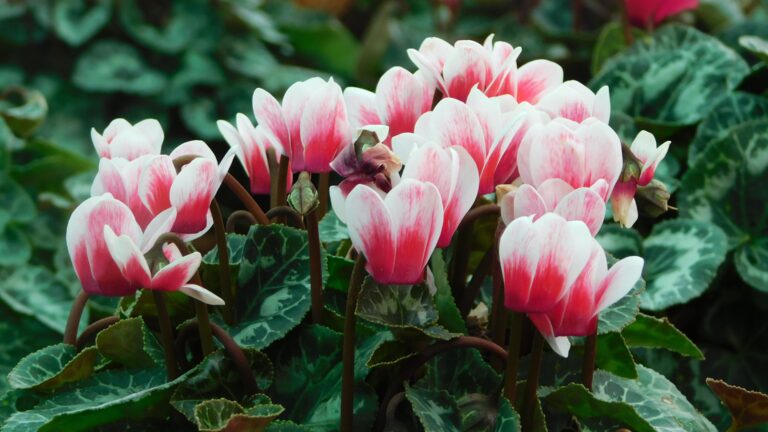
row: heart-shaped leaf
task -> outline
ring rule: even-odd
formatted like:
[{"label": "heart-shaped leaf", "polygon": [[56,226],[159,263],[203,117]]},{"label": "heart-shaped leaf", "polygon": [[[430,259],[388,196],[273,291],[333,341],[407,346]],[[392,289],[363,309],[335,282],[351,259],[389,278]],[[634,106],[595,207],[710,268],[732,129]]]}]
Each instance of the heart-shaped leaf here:
[{"label": "heart-shaped leaf", "polygon": [[27,192],[15,181],[5,174],[0,174],[0,229],[3,229],[8,222],[28,222],[35,218],[37,210],[34,202]]},{"label": "heart-shaped leaf", "polygon": [[162,367],[164,356],[162,349],[155,337],[147,328],[142,318],[137,317],[121,320],[98,333],[96,340],[96,347],[103,356],[128,368],[143,368]]},{"label": "heart-shaped leaf", "polygon": [[639,314],[634,322],[622,330],[622,335],[629,346],[636,347],[663,348],[676,352],[680,354],[698,359],[703,361],[704,356],[700,349],[684,334],[669,322],[668,318],[658,318],[643,314]]},{"label": "heart-shaped leaf", "polygon": [[180,51],[192,41],[198,34],[211,26],[209,18],[215,14],[204,1],[180,1],[172,0],[154,4],[152,8],[141,5],[139,0],[120,0],[119,16],[123,27],[130,36],[149,48],[166,53],[175,53]]},{"label": "heart-shaped leaf", "polygon": [[90,347],[78,352],[74,346],[61,343],[46,347],[32,353],[21,360],[8,375],[8,381],[13,388],[20,389],[30,389],[43,392],[50,392],[65,384],[82,380],[87,378],[93,373],[95,364],[98,359],[98,350],[94,347]]},{"label": "heart-shaped leaf", "polygon": [[596,367],[614,374],[621,377],[633,379],[637,377],[637,372],[633,357],[621,333],[614,332],[599,335],[597,339],[596,358]]},{"label": "heart-shaped leaf", "polygon": [[257,432],[262,431],[278,416],[284,411],[283,406],[272,404],[268,397],[264,395],[260,396],[245,408],[236,402],[225,399],[217,399],[207,400],[195,406],[195,421],[200,432],[235,432],[242,431]]},{"label": "heart-shaped leaf", "polygon": [[[20,315],[0,304],[0,332],[7,338],[0,353],[0,395],[11,388],[7,381],[7,376],[11,369],[25,356],[30,352],[61,341],[61,336],[38,321],[32,320],[25,316]],[[0,419],[5,418],[0,412]]]},{"label": "heart-shaped leaf", "polygon": [[113,40],[101,40],[91,46],[78,58],[73,75],[73,82],[79,87],[85,90],[97,92],[120,92],[144,95],[150,95],[162,91],[166,84],[166,80],[163,75],[145,65],[138,51],[132,46]]},{"label": "heart-shaped leaf", "polygon": [[100,0],[94,1],[78,0],[54,3],[53,12],[53,22],[55,31],[60,38],[69,44],[75,46],[81,45],[99,31],[110,20],[112,5],[112,0]]},{"label": "heart-shaped leaf", "polygon": [[333,210],[329,210],[320,221],[318,226],[320,239],[325,242],[334,242],[344,240],[349,238],[347,226],[338,218]]},{"label": "heart-shaped leaf", "polygon": [[435,297],[435,301],[438,312],[438,322],[448,330],[457,333],[467,333],[467,328],[454,299],[451,288],[448,281],[447,270],[447,266],[441,250],[436,250],[433,254],[430,261],[430,268],[433,274],[436,288]]}]

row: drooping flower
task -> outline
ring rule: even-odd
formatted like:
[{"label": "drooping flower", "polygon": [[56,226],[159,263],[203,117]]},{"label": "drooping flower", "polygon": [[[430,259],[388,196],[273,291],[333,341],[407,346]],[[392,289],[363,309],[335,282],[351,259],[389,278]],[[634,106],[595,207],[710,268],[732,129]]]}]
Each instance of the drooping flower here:
[{"label": "drooping flower", "polygon": [[412,73],[400,67],[393,67],[383,74],[377,85],[375,93],[357,87],[349,87],[344,90],[344,97],[349,115],[351,125],[355,130],[368,125],[387,125],[389,129],[388,138],[382,142],[391,147],[391,138],[405,132],[413,132],[415,124],[420,115],[431,109],[434,93],[434,86],[425,79],[422,72]]},{"label": "drooping flower", "polygon": [[607,124],[610,118],[610,100],[608,87],[604,86],[595,93],[579,82],[571,80],[563,83],[543,95],[537,104],[538,108],[546,112],[553,118],[564,118],[580,124],[592,116]]},{"label": "drooping flower", "polygon": [[593,240],[586,225],[580,221],[567,221],[562,217],[554,213],[548,213],[535,220],[530,216],[517,218],[508,224],[500,238],[499,247],[499,256],[504,284],[505,296],[505,306],[514,311],[528,313],[544,313],[551,309],[568,294],[568,290],[587,263],[588,255],[583,253],[583,247]]},{"label": "drooping flower", "polygon": [[474,161],[480,174],[479,195],[493,192],[497,178],[507,178],[512,172],[497,175],[497,169],[506,152],[517,152],[515,146],[522,140],[518,132],[524,122],[525,113],[516,111],[506,112],[502,109],[503,100],[496,98],[489,98],[476,88],[470,93],[466,103],[450,98],[442,99],[433,110],[422,115],[417,122],[414,133],[401,134],[393,140],[393,149],[407,163],[407,157],[413,149],[427,142],[433,142],[445,148],[456,146],[464,148]]},{"label": "drooping flower", "polygon": [[369,186],[383,196],[391,190],[400,180],[399,171],[402,166],[401,160],[382,142],[387,138],[388,129],[385,125],[367,125],[358,130],[355,142],[345,148],[331,163],[331,167],[344,178],[338,185],[330,187],[329,194],[335,214],[342,222],[346,222],[346,198],[357,185],[363,184]]},{"label": "drooping flower", "polygon": [[[589,119],[578,125],[567,119],[560,118],[543,125],[535,125],[529,130],[520,146],[517,159],[517,166],[522,182],[537,188],[547,180],[556,178],[562,180],[575,189],[586,187],[595,189],[606,202],[619,177],[622,164],[621,145],[619,137],[607,124],[595,119]],[[606,183],[600,188],[596,187],[601,179]]]},{"label": "drooping flower", "polygon": [[605,252],[596,240],[590,238],[590,242],[580,245],[582,249],[589,248],[588,253],[580,252],[590,257],[583,270],[570,287],[566,296],[553,308],[543,313],[534,313],[529,315],[534,324],[556,353],[566,358],[570,347],[568,336],[587,336],[594,333],[597,329],[598,314],[625,296],[640,279],[644,262],[642,258],[633,256],[622,259],[608,269]]},{"label": "drooping flower", "polygon": [[130,161],[144,155],[155,155],[160,154],[164,135],[162,128],[158,121],[154,119],[146,119],[132,125],[124,119],[119,118],[112,121],[105,129],[103,134],[99,134],[95,129],[91,128],[91,136],[94,147],[101,158],[123,158]]},{"label": "drooping flower", "polygon": [[353,138],[347,111],[341,89],[332,79],[325,81],[319,78],[312,78],[305,81],[296,83],[289,87],[284,96],[281,104],[270,94],[262,89],[257,89],[253,95],[253,109],[258,125],[264,128],[264,132],[275,145],[279,145],[291,159],[293,172],[307,171],[313,173],[327,173],[331,171],[330,163]]},{"label": "drooping flower", "polygon": [[411,179],[401,181],[383,198],[378,192],[366,185],[357,185],[348,196],[346,202],[347,225],[352,243],[359,252],[364,254],[367,260],[366,269],[377,282],[384,284],[416,284],[424,279],[425,267],[436,245],[442,229],[443,211],[440,194],[434,184]]},{"label": "drooping flower", "polygon": [[533,216],[535,220],[549,212],[555,213],[570,221],[581,221],[585,223],[593,236],[597,234],[605,217],[605,203],[599,192],[608,188],[607,183],[601,179],[591,188],[584,187],[576,189],[560,179],[550,179],[545,181],[537,188],[525,183],[515,190],[504,195],[499,204],[503,221],[508,224],[514,219],[524,216]]},{"label": "drooping flower", "polygon": [[653,179],[656,169],[667,153],[670,145],[669,140],[657,147],[656,141],[653,135],[646,131],[641,131],[634,140],[629,149],[624,149],[624,161],[622,173],[611,196],[612,207],[615,221],[619,222],[626,227],[631,227],[638,218],[638,212],[637,205],[634,199],[638,186],[647,186]]},{"label": "drooping flower", "polygon": [[[267,151],[272,148],[278,161],[280,156],[286,154],[280,143],[269,139],[262,126],[254,127],[248,117],[242,114],[236,114],[236,128],[228,122],[221,120],[217,122],[218,129],[227,143],[232,147],[237,149],[237,156],[250,179],[250,189],[253,194],[269,194],[271,183]],[[287,189],[291,188],[293,181],[293,176],[289,169],[287,177]]]},{"label": "drooping flower", "polygon": [[443,148],[433,143],[427,143],[415,150],[410,154],[402,176],[403,180],[408,179],[414,179],[434,184],[439,191],[444,211],[442,228],[437,246],[443,248],[448,246],[460,222],[475,201],[479,184],[479,177],[475,164],[467,152],[462,147],[455,147]]},{"label": "drooping flower", "polygon": [[697,8],[699,4],[699,0],[624,0],[629,20],[634,25],[645,28],[659,24],[667,18],[687,10],[691,10]]}]

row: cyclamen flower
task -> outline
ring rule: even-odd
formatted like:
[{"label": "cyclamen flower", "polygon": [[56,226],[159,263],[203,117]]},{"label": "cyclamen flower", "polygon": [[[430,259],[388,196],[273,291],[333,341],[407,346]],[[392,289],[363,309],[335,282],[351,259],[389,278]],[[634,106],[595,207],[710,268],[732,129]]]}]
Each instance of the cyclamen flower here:
[{"label": "cyclamen flower", "polygon": [[608,87],[604,86],[595,93],[579,82],[571,80],[563,83],[543,95],[537,104],[538,108],[546,112],[553,118],[564,118],[580,124],[591,117],[595,118],[607,124],[610,118],[610,100]]},{"label": "cyclamen flower", "polygon": [[170,209],[157,216],[143,232],[128,207],[108,194],[89,198],[78,206],[71,215],[67,228],[66,239],[69,253],[77,276],[85,292],[96,295],[113,296],[123,296],[130,295],[140,288],[180,291],[209,304],[224,304],[219,298],[201,287],[187,283],[200,265],[200,254],[196,252],[182,258],[174,246],[163,246],[169,264],[152,274],[144,254],[151,249],[161,234],[168,232],[176,217],[175,209]]},{"label": "cyclamen flower", "polygon": [[601,179],[591,188],[584,187],[576,189],[560,179],[550,179],[543,182],[537,189],[526,183],[513,191],[504,195],[499,204],[503,221],[507,225],[513,220],[523,216],[532,216],[535,220],[549,212],[555,213],[570,221],[581,221],[585,223],[593,236],[599,231],[605,217],[605,203],[600,193],[608,188],[607,183]]},{"label": "cyclamen flower", "polygon": [[[269,194],[271,183],[269,165],[266,150],[273,149],[277,159],[286,154],[280,143],[269,139],[262,126],[254,127],[250,120],[244,114],[237,114],[236,119],[237,128],[225,121],[219,120],[217,124],[219,130],[225,140],[232,148],[236,148],[237,156],[250,179],[250,189],[253,194]],[[287,178],[287,189],[291,188],[293,181],[293,176],[289,171]]]},{"label": "cyclamen flower", "polygon": [[523,124],[524,114],[517,112],[503,112],[502,107],[502,100],[498,98],[489,98],[475,88],[470,94],[466,104],[451,98],[441,100],[433,110],[422,115],[418,120],[413,134],[401,134],[393,140],[393,149],[408,165],[407,157],[413,149],[427,142],[433,142],[445,148],[456,146],[464,148],[473,159],[480,174],[479,195],[493,192],[497,178],[507,178],[513,173],[507,172],[497,176],[497,168],[504,155],[508,152],[516,153],[520,137],[517,133]]},{"label": "cyclamen flower", "polygon": [[531,216],[517,218],[507,225],[499,241],[499,256],[504,284],[506,307],[517,312],[530,313],[544,313],[551,309],[568,294],[568,290],[587,263],[588,255],[583,253],[583,247],[593,240],[586,225],[579,221],[567,221],[562,217],[553,213],[548,213],[535,220]]},{"label": "cyclamen flower", "polygon": [[439,191],[432,183],[422,182],[410,178],[399,183],[383,199],[377,191],[366,185],[357,185],[348,196],[346,202],[347,223],[351,241],[355,248],[367,258],[366,269],[379,284],[418,284],[424,279],[425,267],[437,243],[442,228],[443,210]]},{"label": "cyclamen flower", "polygon": [[567,295],[553,308],[543,313],[533,313],[528,316],[556,353],[566,358],[570,347],[568,336],[587,336],[597,331],[598,314],[625,296],[640,279],[644,263],[642,258],[633,256],[622,259],[608,270],[605,252],[596,240],[590,239],[589,243],[582,244],[580,248],[589,247],[589,261],[569,289]]},{"label": "cyclamen flower", "polygon": [[[646,131],[641,131],[637,136],[630,147],[631,155],[626,156],[630,158],[634,157],[637,161],[625,161],[624,166],[625,168],[611,196],[612,207],[614,214],[614,220],[626,227],[631,227],[638,218],[638,210],[634,197],[638,186],[646,186],[652,181],[657,167],[666,155],[670,145],[669,140],[657,147],[656,141],[653,135]],[[643,165],[638,166],[637,162]]]},{"label": "cyclamen flower", "polygon": [[331,171],[330,163],[352,139],[352,132],[341,88],[331,79],[327,82],[319,78],[312,78],[305,81],[296,83],[289,87],[284,96],[281,104],[271,95],[262,89],[257,89],[253,95],[253,109],[258,125],[264,128],[264,132],[275,145],[281,147],[291,159],[293,172],[307,171],[313,173],[327,173]]},{"label": "cyclamen flower", "polygon": [[102,135],[92,128],[91,133],[92,142],[100,158],[123,158],[130,161],[144,155],[155,155],[160,154],[164,135],[162,128],[158,121],[154,119],[146,119],[132,125],[124,119],[120,118],[114,120],[107,126]]},{"label": "cyclamen flower", "polygon": [[554,62],[543,60],[535,60],[517,69],[516,60],[522,50],[504,42],[493,42],[493,35],[489,35],[482,45],[470,40],[461,40],[452,45],[438,38],[433,37],[425,39],[418,50],[408,49],[409,57],[425,75],[429,79],[437,86],[445,97],[451,97],[464,102],[475,85],[488,96],[511,95],[519,102],[536,103],[543,93],[562,82],[563,76],[562,68]]},{"label": "cyclamen flower", "polygon": [[697,8],[699,4],[699,0],[624,0],[629,20],[634,25],[645,28],[650,26],[659,24],[668,17],[675,15],[687,10],[691,10]]},{"label": "cyclamen flower", "polygon": [[400,67],[393,67],[383,74],[377,85],[375,93],[355,87],[347,87],[343,93],[347,108],[351,125],[355,130],[368,125],[387,125],[389,129],[388,138],[382,141],[391,147],[391,138],[405,132],[413,132],[415,124],[420,115],[431,109],[434,93],[434,85],[429,83],[423,76],[422,72],[412,73]]},{"label": "cyclamen flower", "polygon": [[[517,157],[517,165],[522,182],[538,188],[547,180],[555,178],[561,179],[575,189],[585,187],[597,189],[604,201],[608,200],[621,172],[622,160],[620,139],[608,125],[596,119],[589,119],[580,124],[576,124],[569,120],[560,118],[543,125],[535,125],[527,134],[520,147]],[[606,183],[607,187],[596,188],[600,179]]]}]

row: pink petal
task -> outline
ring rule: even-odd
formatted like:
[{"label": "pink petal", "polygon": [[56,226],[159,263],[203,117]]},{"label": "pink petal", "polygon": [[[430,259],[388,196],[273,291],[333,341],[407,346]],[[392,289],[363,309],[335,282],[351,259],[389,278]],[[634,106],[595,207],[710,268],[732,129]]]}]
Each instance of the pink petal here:
[{"label": "pink petal", "polygon": [[[424,136],[412,133],[403,133],[393,138],[391,142],[393,151],[401,160],[405,164],[407,164],[411,153],[415,150],[429,142],[429,139]],[[424,118],[428,113],[426,113],[420,118]]]},{"label": "pink petal", "polygon": [[581,187],[585,178],[584,167],[584,151],[579,141],[572,131],[562,124],[555,122],[551,122],[543,128],[541,133],[536,135],[536,141],[531,147],[524,170],[518,155],[518,166],[523,182],[537,186],[546,180],[553,178],[559,178],[574,187]]},{"label": "pink petal", "polygon": [[[313,173],[326,173],[331,171],[330,163],[343,148],[351,142],[352,135],[340,86],[331,79],[307,101],[301,119],[301,139],[304,149],[304,169]],[[301,169],[295,165],[293,169]]]},{"label": "pink petal", "polygon": [[473,87],[467,98],[466,104],[475,114],[482,127],[485,147],[485,154],[489,153],[494,144],[500,138],[501,129],[505,126],[502,121],[502,113],[499,105],[497,101],[488,97],[481,91],[477,87]]},{"label": "pink petal", "polygon": [[486,84],[489,84],[491,80],[488,77],[491,68],[489,55],[480,45],[472,41],[459,41],[464,43],[457,43],[454,50],[446,61],[443,70],[443,76],[446,84],[447,96],[457,99],[461,101],[465,101],[471,89],[477,84],[480,89],[485,89]]},{"label": "pink petal", "polygon": [[177,209],[177,217],[173,227],[173,231],[182,234],[198,233],[206,227],[209,207],[219,183],[216,163],[208,159],[198,158],[183,167],[175,179],[170,189],[170,204]]},{"label": "pink petal", "polygon": [[512,213],[514,218],[525,216],[532,216],[535,220],[547,213],[547,208],[544,201],[535,188],[528,184],[524,184],[514,192],[510,193],[513,209]]},{"label": "pink petal", "polygon": [[595,95],[586,87],[582,84],[576,81],[567,81],[542,96],[536,106],[545,111],[553,117],[562,117],[573,121],[579,123],[594,115],[593,110],[595,107]]},{"label": "pink petal", "polygon": [[413,132],[416,121],[422,113],[428,110],[431,105],[433,91],[429,91],[430,87],[420,78],[400,67],[393,67],[383,74],[377,85],[375,98],[378,115],[383,123],[389,125],[389,136],[393,137],[405,132]]},{"label": "pink petal", "polygon": [[[611,197],[611,201],[614,221],[618,222],[625,227],[631,227],[637,221],[637,213],[636,206],[634,199],[637,187],[635,181],[628,181],[626,182],[618,182],[613,190]],[[632,211],[634,207],[634,212]]]},{"label": "pink petal", "polygon": [[164,256],[165,256],[169,263],[173,262],[183,257],[183,255],[178,247],[175,243],[165,243],[162,247],[162,251]]},{"label": "pink petal", "polygon": [[[424,133],[420,133],[420,124],[425,116],[420,119],[416,126],[416,133],[427,137],[444,147],[458,146],[464,148],[474,160],[479,172],[484,167],[486,153],[485,140],[482,130],[482,126],[474,112],[465,104],[455,99],[447,98],[440,101],[432,112],[427,126],[429,130]],[[448,128],[444,125],[453,125]]]},{"label": "pink petal", "polygon": [[575,190],[564,197],[553,211],[569,221],[581,221],[585,223],[593,236],[598,233],[605,218],[605,203],[600,195],[588,188],[581,188]]},{"label": "pink petal", "polygon": [[518,69],[516,78],[516,98],[518,102],[528,102],[532,104],[536,104],[545,92],[557,86],[563,82],[563,71],[561,66],[548,60],[533,60]]},{"label": "pink petal", "polygon": [[[548,121],[548,116],[531,105],[524,101],[512,111],[506,114],[505,118],[514,119],[518,116],[522,116],[518,127],[509,129],[502,140],[506,141],[506,147],[501,154],[494,177],[494,184],[500,184],[509,183],[515,179],[518,174],[518,155],[522,144],[532,126]],[[499,97],[499,101],[503,100]]]},{"label": "pink petal", "polygon": [[376,102],[376,95],[370,91],[354,87],[346,87],[343,92],[344,99],[346,104],[350,123],[352,128],[356,130],[363,126],[377,124],[383,124],[377,111]]},{"label": "pink petal", "polygon": [[132,160],[144,155],[151,155],[156,154],[157,145],[147,136],[139,130],[134,127],[122,131],[118,133],[109,145],[110,158],[122,157],[128,160]]},{"label": "pink petal", "polygon": [[443,220],[443,208],[439,192],[433,184],[409,179],[403,181],[390,191],[384,201],[388,212],[391,216],[392,224],[397,247],[394,259],[395,263],[392,274],[388,282],[392,284],[413,284],[421,282],[424,276],[424,269],[437,243],[441,232]]},{"label": "pink petal", "polygon": [[623,259],[618,262],[609,270],[607,275],[603,280],[600,286],[600,291],[596,311],[598,313],[621,299],[628,293],[641,277],[644,264],[644,260],[636,256],[632,256]]},{"label": "pink petal", "polygon": [[338,218],[341,222],[346,223],[346,197],[339,186],[331,186],[329,190],[329,196],[331,203],[332,208],[334,212]]},{"label": "pink petal", "polygon": [[208,145],[204,142],[200,140],[193,140],[181,144],[172,151],[169,155],[172,161],[181,156],[191,156],[193,155],[215,161],[217,160],[215,155]]},{"label": "pink petal", "polygon": [[174,291],[178,290],[192,278],[199,267],[201,262],[201,256],[199,252],[194,252],[179,258],[171,262],[156,273],[152,278],[150,288],[153,289],[167,291]]},{"label": "pink petal", "polygon": [[622,160],[620,139],[610,126],[599,121],[584,122],[575,132],[578,138],[584,146],[584,175],[583,182],[580,186],[590,186],[602,179],[609,183],[609,192],[618,179],[622,168]]},{"label": "pink petal", "polygon": [[587,336],[596,330],[596,316],[597,289],[599,284],[608,271],[604,252],[597,241],[593,240],[581,246],[588,249],[582,253],[589,257],[584,268],[571,286],[568,294],[565,299],[546,314],[552,319],[556,334],[562,336]]},{"label": "pink petal", "polygon": [[142,203],[155,215],[171,207],[170,192],[172,185],[177,174],[173,162],[169,156],[161,155],[152,158],[147,164],[142,171],[139,181],[138,193]]},{"label": "pink petal", "polygon": [[505,306],[513,311],[526,312],[539,255],[540,243],[533,241],[536,237],[532,217],[521,217],[510,222],[505,229],[499,241],[499,257],[503,277],[505,294],[504,295]]},{"label": "pink petal", "polygon": [[555,336],[551,323],[546,314],[530,314],[529,317],[554,352],[562,357],[567,358],[568,356],[571,345],[569,339],[563,336]]},{"label": "pink petal", "polygon": [[656,23],[663,21],[667,17],[678,14],[683,11],[697,8],[699,4],[699,0],[674,0],[662,2],[658,5],[653,18]]},{"label": "pink petal", "polygon": [[610,101],[609,90],[607,86],[602,86],[595,95],[595,98],[592,112],[592,116],[603,122],[607,124],[609,122],[611,109]]},{"label": "pink petal", "polygon": [[164,137],[164,133],[160,124],[156,119],[145,119],[135,124],[133,128],[143,134],[151,145],[154,150],[149,154],[155,155],[160,154]]},{"label": "pink petal", "polygon": [[178,290],[181,292],[203,303],[210,305],[216,306],[220,306],[225,304],[224,300],[204,288],[197,285],[191,284],[185,284]]},{"label": "pink petal", "polygon": [[110,193],[116,199],[122,202],[127,202],[127,195],[126,186],[121,172],[128,162],[124,159],[119,158],[114,160],[105,158],[101,158],[99,162],[99,168],[91,187],[91,196],[98,196],[106,193]]},{"label": "pink petal", "polygon": [[75,272],[82,285],[83,289],[89,293],[93,293],[98,292],[98,284],[93,275],[87,253],[87,248],[86,244],[89,237],[88,223],[89,217],[98,204],[108,197],[108,195],[89,198],[76,207],[72,213],[68,222],[66,232],[66,240],[68,251],[74,267]]},{"label": "pink petal", "polygon": [[541,183],[536,189],[542,198],[547,208],[553,211],[565,196],[574,191],[573,187],[561,179],[557,178],[552,178]]},{"label": "pink petal", "polygon": [[283,98],[282,105],[282,111],[289,134],[290,140],[290,146],[284,146],[291,158],[294,171],[300,171],[304,170],[304,147],[301,136],[301,124],[303,113],[308,102],[314,95],[327,85],[326,81],[316,77],[314,77],[308,80],[295,83],[288,88]]},{"label": "pink petal", "polygon": [[358,185],[348,195],[346,201],[346,220],[351,242],[359,252],[364,254],[367,260],[366,268],[373,278],[381,283],[389,283],[392,277],[397,249],[396,238],[393,232],[393,221],[383,200],[376,191],[366,185]]},{"label": "pink petal", "polygon": [[103,229],[103,236],[110,255],[119,269],[125,279],[129,281],[137,287],[145,287],[149,285],[151,277],[148,265],[143,255],[135,243],[126,235],[117,236],[109,226],[105,225]]},{"label": "pink petal", "polygon": [[[255,90],[252,98],[252,102],[254,114],[257,124],[262,127],[266,136],[273,142],[275,146],[279,146],[290,158],[291,154],[291,138],[288,124],[284,116],[284,112],[279,103],[273,96],[261,88]],[[297,134],[297,140],[299,139]]]},{"label": "pink petal", "polygon": [[144,234],[140,245],[142,253],[147,253],[155,244],[160,236],[171,231],[176,219],[177,213],[175,208],[171,207],[159,213],[155,218],[153,218],[144,231]]}]

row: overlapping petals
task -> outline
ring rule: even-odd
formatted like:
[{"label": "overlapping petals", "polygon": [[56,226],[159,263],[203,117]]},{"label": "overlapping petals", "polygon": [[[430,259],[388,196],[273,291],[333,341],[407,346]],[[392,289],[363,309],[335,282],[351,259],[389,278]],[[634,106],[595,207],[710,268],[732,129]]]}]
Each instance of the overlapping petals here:
[{"label": "overlapping petals", "polygon": [[156,155],[160,153],[164,136],[162,128],[156,119],[146,119],[132,125],[124,119],[119,118],[112,121],[105,129],[103,134],[99,134],[95,129],[91,129],[91,136],[94,147],[101,158],[122,158],[130,161],[144,155]]},{"label": "overlapping petals", "polygon": [[625,5],[630,22],[635,25],[643,28],[661,23],[667,18],[685,11],[697,8],[699,4],[699,0],[625,0]]},{"label": "overlapping petals", "polygon": [[537,103],[537,107],[548,113],[553,118],[565,118],[577,123],[581,123],[591,117],[595,118],[607,124],[610,118],[610,100],[608,87],[604,86],[595,93],[579,82],[571,80],[563,83],[543,95]]},{"label": "overlapping petals", "polygon": [[384,284],[416,284],[423,280],[426,265],[437,243],[442,229],[443,217],[443,209],[439,191],[434,184],[411,179],[407,179],[399,183],[383,198],[378,192],[366,185],[357,185],[348,196],[346,202],[347,223],[352,243],[367,259],[366,269],[377,282]]},{"label": "overlapping petals", "polygon": [[353,138],[347,111],[341,89],[332,79],[325,81],[319,78],[311,79],[293,84],[286,92],[281,104],[269,93],[261,89],[255,91],[253,97],[253,109],[258,125],[264,128],[264,132],[275,145],[280,147],[290,156],[294,172],[307,171],[314,173],[326,173],[331,171],[330,163]]},{"label": "overlapping petals", "polygon": [[587,336],[597,331],[598,313],[610,306],[625,296],[640,279],[644,262],[642,258],[634,256],[625,258],[615,264],[608,270],[605,252],[595,239],[588,243],[582,244],[582,248],[589,248],[587,264],[571,286],[566,297],[553,308],[544,313],[529,315],[534,324],[556,353],[566,358],[570,345],[567,336]]}]

